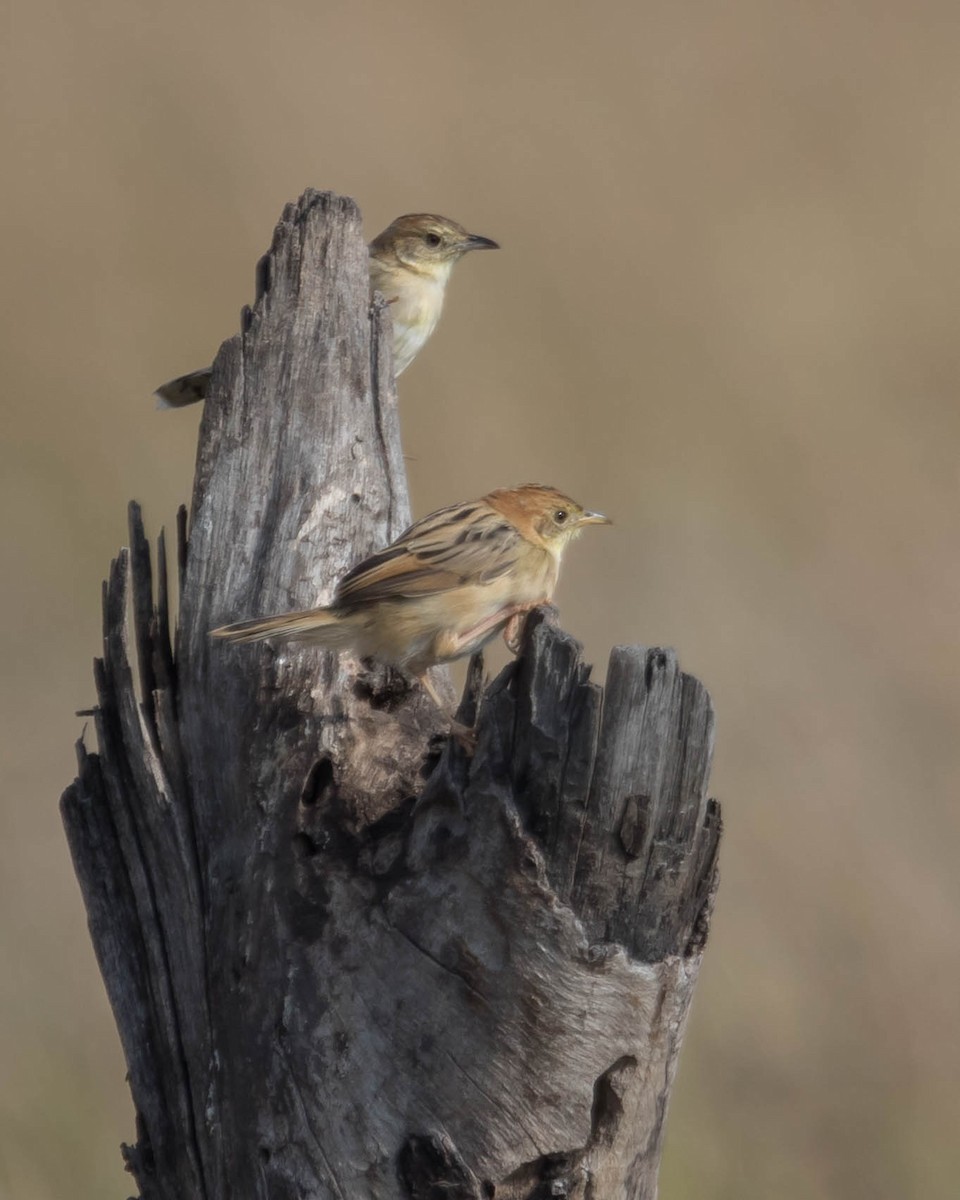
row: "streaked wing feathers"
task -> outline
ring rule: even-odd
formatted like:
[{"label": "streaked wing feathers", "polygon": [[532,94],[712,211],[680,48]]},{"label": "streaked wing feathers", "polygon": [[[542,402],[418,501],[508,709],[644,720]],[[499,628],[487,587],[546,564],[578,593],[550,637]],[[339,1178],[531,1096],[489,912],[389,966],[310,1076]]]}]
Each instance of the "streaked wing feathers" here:
[{"label": "streaked wing feathers", "polygon": [[411,526],[391,545],[360,563],[342,579],[333,602],[336,607],[351,607],[388,599],[436,594],[466,584],[486,584],[509,572],[529,547],[516,528],[483,501],[476,501],[441,509]]}]

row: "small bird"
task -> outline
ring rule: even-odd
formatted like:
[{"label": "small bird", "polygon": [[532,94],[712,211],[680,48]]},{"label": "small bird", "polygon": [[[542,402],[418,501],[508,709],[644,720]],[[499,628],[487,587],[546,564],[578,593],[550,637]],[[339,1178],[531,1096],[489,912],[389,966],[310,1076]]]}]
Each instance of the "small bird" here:
[{"label": "small bird", "polygon": [[499,248],[498,243],[480,235],[471,234],[459,224],[447,218],[429,214],[409,214],[398,218],[369,244],[371,292],[379,291],[391,307],[395,375],[399,376],[416,357],[432,334],[441,316],[447,284],[452,268],[470,250]]},{"label": "small bird", "polygon": [[[408,367],[433,333],[442,311],[447,284],[452,268],[470,250],[499,248],[498,243],[489,238],[472,234],[452,219],[430,214],[407,214],[396,219],[369,244],[371,293],[379,291],[391,307],[393,331],[394,372],[397,377]],[[158,408],[178,408],[205,399],[209,389],[211,369],[207,368],[173,379],[154,392]]]},{"label": "small bird", "polygon": [[212,631],[212,636],[242,642],[270,639],[307,642],[333,649],[349,649],[418,678],[439,708],[444,708],[425,673],[429,668],[475,652],[502,630],[510,650],[517,652],[523,619],[530,610],[550,600],[556,586],[561,558],[566,546],[588,524],[611,524],[606,516],[588,510],[553,487],[529,484],[515,488],[495,490],[481,499],[447,506],[414,523],[391,544],[360,563],[340,580],[330,606],[234,623]]}]

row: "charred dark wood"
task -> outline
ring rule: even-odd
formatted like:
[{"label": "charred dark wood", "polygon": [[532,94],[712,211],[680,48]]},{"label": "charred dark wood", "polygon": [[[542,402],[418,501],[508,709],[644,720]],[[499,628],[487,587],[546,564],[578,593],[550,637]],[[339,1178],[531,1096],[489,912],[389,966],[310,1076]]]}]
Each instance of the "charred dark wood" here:
[{"label": "charred dark wood", "polygon": [[543,610],[528,621],[520,657],[484,690],[480,663],[473,664],[460,715],[478,722],[476,755],[441,740],[445,722],[418,688],[380,669],[312,649],[237,647],[210,641],[209,629],[228,620],[323,602],[351,563],[400,531],[409,517],[384,308],[368,304],[366,252],[353,202],[311,191],[283,214],[240,334],[220,349],[202,424],[190,529],[178,518],[179,625],[173,649],[164,542],[153,565],[138,506],[131,506],[130,547],[114,562],[104,593],[104,656],[95,663],[97,754],[80,745],[78,776],[61,805],[95,945],[124,1046],[137,1115],[137,1144],[125,1152],[144,1199],[279,1197],[404,1198],[654,1197],[665,1109],[716,890],[719,810],[705,795],[714,725],[708,695],[668,651],[621,647],[612,654],[606,694],[591,682],[579,648]]}]

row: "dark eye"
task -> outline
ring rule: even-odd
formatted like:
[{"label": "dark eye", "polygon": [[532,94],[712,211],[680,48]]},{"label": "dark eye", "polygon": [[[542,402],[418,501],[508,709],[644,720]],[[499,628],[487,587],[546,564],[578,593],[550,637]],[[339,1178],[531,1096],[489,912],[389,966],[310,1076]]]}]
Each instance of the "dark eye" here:
[{"label": "dark eye", "polygon": [[554,519],[557,524],[561,524],[565,523],[568,517],[567,510],[559,509],[554,512]]},{"label": "dark eye", "polygon": [[435,233],[428,233],[424,235],[424,240],[429,247],[436,248],[440,246],[442,242],[441,236]]}]

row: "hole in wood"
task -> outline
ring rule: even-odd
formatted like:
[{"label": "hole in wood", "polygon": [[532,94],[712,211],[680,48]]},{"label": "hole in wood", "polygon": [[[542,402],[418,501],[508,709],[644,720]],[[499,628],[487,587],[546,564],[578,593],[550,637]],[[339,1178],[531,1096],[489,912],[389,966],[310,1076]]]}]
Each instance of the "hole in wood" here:
[{"label": "hole in wood", "polygon": [[330,755],[326,754],[316,760],[308,773],[301,792],[300,802],[304,807],[309,807],[327,803],[333,798],[336,789],[335,770],[333,761]]},{"label": "hole in wood", "polygon": [[645,684],[648,690],[652,688],[656,676],[664,673],[668,664],[668,653],[660,647],[649,650],[645,667]]},{"label": "hole in wood", "polygon": [[317,842],[308,834],[304,832],[298,832],[292,839],[293,848],[295,857],[301,859],[310,858],[316,855],[319,849]]},{"label": "hole in wood", "polygon": [[613,1064],[595,1081],[591,1120],[591,1143],[595,1145],[611,1144],[616,1134],[618,1125],[623,1114],[622,1091],[626,1081],[636,1070],[637,1060],[633,1055],[624,1055]]},{"label": "hole in wood", "polygon": [[365,670],[364,674],[358,677],[354,685],[354,693],[357,698],[364,700],[375,710],[392,711],[402,705],[409,698],[412,688],[411,682],[399,671],[374,664],[370,659],[364,659],[363,663]]}]

